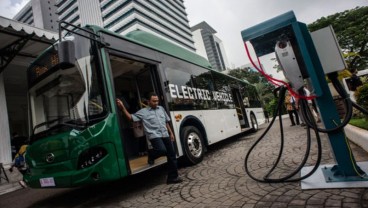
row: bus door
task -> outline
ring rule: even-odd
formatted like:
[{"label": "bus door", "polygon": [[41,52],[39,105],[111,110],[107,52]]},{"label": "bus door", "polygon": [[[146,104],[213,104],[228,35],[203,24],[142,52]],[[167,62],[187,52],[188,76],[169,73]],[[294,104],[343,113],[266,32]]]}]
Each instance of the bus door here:
[{"label": "bus door", "polygon": [[[114,80],[114,86],[117,99],[118,98],[123,102],[128,112],[132,114],[147,106],[148,102],[146,98],[150,92],[154,92],[159,93],[155,80],[156,74],[156,67],[154,64],[150,64],[130,59],[110,55],[111,67]],[[131,173],[135,173],[140,172],[150,167],[147,162],[147,152],[151,145],[144,134],[142,123],[128,121],[124,115],[120,114],[119,118],[121,125],[122,142],[124,147],[125,156],[128,158],[130,167]],[[160,160],[154,163],[160,164]]]},{"label": "bus door", "polygon": [[249,128],[249,124],[245,110],[241,97],[239,90],[240,89],[234,88],[232,88],[232,93],[233,99],[235,106],[238,118],[242,129],[245,128]]}]

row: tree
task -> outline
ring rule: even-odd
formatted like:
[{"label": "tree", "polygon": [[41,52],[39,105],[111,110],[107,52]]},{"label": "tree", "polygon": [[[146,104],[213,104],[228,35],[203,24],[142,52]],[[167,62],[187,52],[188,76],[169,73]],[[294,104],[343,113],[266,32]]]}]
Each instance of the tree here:
[{"label": "tree", "polygon": [[[270,83],[268,82],[266,78],[261,75],[258,71],[251,70],[251,68],[247,68],[241,69],[240,68],[236,69],[230,70],[229,75],[243,80],[247,80],[247,81],[255,86],[258,93],[260,97],[262,103],[265,108],[265,109],[269,109],[269,105],[274,98],[273,94],[272,93],[274,89],[274,86]],[[273,111],[269,111],[270,113]]]},{"label": "tree", "polygon": [[332,25],[336,34],[338,41],[342,50],[349,69],[352,70],[356,69],[360,70],[364,69],[368,67],[368,7],[356,7],[356,8],[342,12],[338,13],[325,17],[323,17],[308,25],[309,30],[312,32],[325,27]]}]

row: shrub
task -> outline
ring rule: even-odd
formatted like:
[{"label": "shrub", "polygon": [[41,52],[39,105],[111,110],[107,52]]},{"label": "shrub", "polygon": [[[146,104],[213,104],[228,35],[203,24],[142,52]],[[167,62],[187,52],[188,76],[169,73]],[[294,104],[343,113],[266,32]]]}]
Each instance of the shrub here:
[{"label": "shrub", "polygon": [[[363,85],[359,87],[358,87],[355,93],[356,99],[357,100],[357,104],[358,104],[363,107],[363,108],[368,109],[368,83],[367,83]],[[368,116],[365,117],[368,118]]]}]

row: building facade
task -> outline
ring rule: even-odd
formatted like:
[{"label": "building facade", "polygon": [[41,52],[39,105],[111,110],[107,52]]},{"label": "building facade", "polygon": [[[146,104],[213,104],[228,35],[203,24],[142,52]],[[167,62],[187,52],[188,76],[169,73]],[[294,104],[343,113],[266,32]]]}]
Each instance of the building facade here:
[{"label": "building facade", "polygon": [[195,51],[194,43],[187,16],[183,0],[32,0],[12,19],[37,27],[57,31],[58,29],[58,20],[65,21],[74,25],[81,26],[88,24],[97,25],[117,33],[124,35],[134,30],[141,30],[153,33],[158,36],[176,44],[191,51]]},{"label": "building facade", "polygon": [[55,0],[32,0],[26,4],[22,9],[21,11],[16,14],[13,18],[14,20],[33,26],[44,29],[53,31],[57,31],[58,29],[58,16],[56,13],[57,8],[55,4]]},{"label": "building facade", "polygon": [[194,44],[183,2],[183,0],[162,0],[158,1],[136,0],[56,0],[57,12],[59,19],[75,25],[82,26],[89,24],[97,25],[123,35],[134,30],[141,30],[152,33],[181,46],[189,50],[194,51]]},{"label": "building facade", "polygon": [[221,40],[215,35],[216,31],[209,25],[205,22],[202,22],[190,28],[192,32],[197,54],[198,54],[208,59],[212,66],[215,70],[222,71],[226,70],[229,66],[227,58],[223,44]]}]

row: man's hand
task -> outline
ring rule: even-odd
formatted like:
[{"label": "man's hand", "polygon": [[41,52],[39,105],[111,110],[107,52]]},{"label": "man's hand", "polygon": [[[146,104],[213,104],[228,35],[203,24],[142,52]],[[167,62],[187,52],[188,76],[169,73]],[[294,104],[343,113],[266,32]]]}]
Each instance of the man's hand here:
[{"label": "man's hand", "polygon": [[117,105],[120,110],[126,109],[125,108],[125,107],[123,103],[120,99],[116,99]]},{"label": "man's hand", "polygon": [[171,141],[175,141],[175,137],[173,133],[171,133],[170,136]]},{"label": "man's hand", "polygon": [[166,123],[166,127],[168,131],[171,141],[175,141],[175,137],[173,131],[172,131],[170,126],[169,123]]},{"label": "man's hand", "polygon": [[132,121],[132,117],[131,115],[126,109],[123,103],[120,99],[117,98],[116,100],[118,108],[120,109],[129,121]]}]

